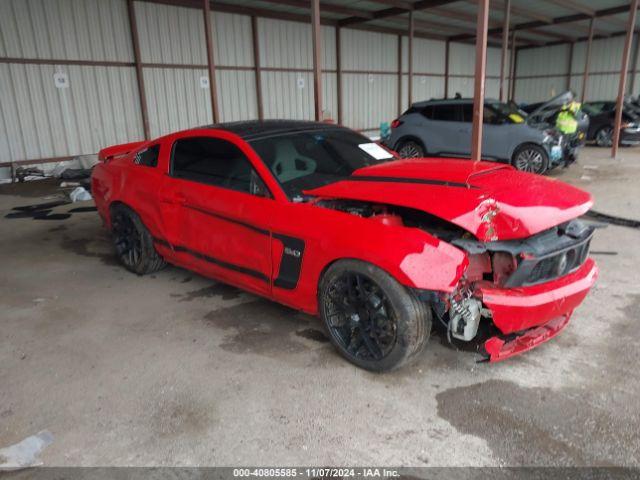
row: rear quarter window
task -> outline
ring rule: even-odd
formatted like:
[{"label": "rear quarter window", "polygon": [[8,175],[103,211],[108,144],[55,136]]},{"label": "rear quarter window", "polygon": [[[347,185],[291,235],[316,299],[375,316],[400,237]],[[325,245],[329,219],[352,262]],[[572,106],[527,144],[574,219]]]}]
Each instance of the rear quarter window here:
[{"label": "rear quarter window", "polygon": [[156,144],[145,149],[139,152],[136,156],[134,160],[134,164],[150,167],[157,167],[160,145]]}]

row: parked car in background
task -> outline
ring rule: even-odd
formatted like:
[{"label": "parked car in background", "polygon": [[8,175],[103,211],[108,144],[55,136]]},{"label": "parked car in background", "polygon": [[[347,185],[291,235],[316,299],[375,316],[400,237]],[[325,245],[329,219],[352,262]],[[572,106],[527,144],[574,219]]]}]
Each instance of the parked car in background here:
[{"label": "parked car in background", "polygon": [[485,359],[496,361],[530,350],[560,332],[596,280],[597,268],[587,251],[595,228],[577,219],[593,206],[591,195],[568,184],[517,171],[506,165],[450,159],[400,159],[366,137],[343,127],[323,123],[273,120],[227,123],[183,131],[151,140],[103,148],[92,176],[92,191],[99,214],[112,234],[117,257],[128,270],[140,275],[160,270],[167,262],[225,282],[321,318],[328,337],[343,356],[358,366],[375,371],[394,369],[418,357],[427,344],[433,320],[448,330],[447,336],[484,346]]},{"label": "parked car in background", "polygon": [[[445,100],[433,100],[415,103],[397,119],[393,121],[391,135],[385,142],[387,146],[398,152],[401,157],[448,156],[453,157],[469,157],[471,152],[471,134],[473,111],[473,99],[447,99]],[[484,118],[482,152],[482,159],[509,163],[519,170],[541,174],[559,164],[562,160],[561,136],[552,128],[538,128],[527,123],[522,112],[510,105],[494,100],[486,100],[484,110]]]},{"label": "parked car in background", "polygon": [[[587,141],[594,141],[598,146],[605,147],[610,147],[613,142],[613,134],[615,119],[615,115],[616,101],[596,101],[594,102],[586,102],[583,106],[584,111],[590,116],[590,123],[587,135]],[[632,109],[627,107],[623,107],[620,137],[620,145],[636,145],[640,144],[640,116]]]},{"label": "parked car in background", "polygon": [[[519,106],[527,115],[527,122],[531,125],[537,126],[540,128],[557,128],[563,136],[562,144],[564,164],[566,166],[575,161],[578,156],[579,150],[586,142],[590,121],[589,117],[575,100],[573,93],[569,90],[545,102],[541,102]],[[570,120],[575,120],[574,126],[576,130],[571,132],[563,131],[561,122],[558,119],[563,115],[569,115]]]}]

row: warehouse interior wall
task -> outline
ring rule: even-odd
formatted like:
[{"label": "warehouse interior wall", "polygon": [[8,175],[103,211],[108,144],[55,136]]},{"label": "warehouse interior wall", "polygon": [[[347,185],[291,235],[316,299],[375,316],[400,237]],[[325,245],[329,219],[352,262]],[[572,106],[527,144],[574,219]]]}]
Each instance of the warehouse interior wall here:
[{"label": "warehouse interior wall", "polygon": [[[581,41],[574,44],[572,58],[569,44],[523,49],[519,50],[516,65],[516,80],[515,101],[520,102],[532,103],[543,101],[570,88],[580,97],[582,92],[582,88],[587,42]],[[592,44],[588,85],[587,100],[595,101],[602,100],[615,100],[618,92],[620,65],[621,66],[625,40],[624,36],[602,39],[594,39]],[[637,34],[632,44],[629,75],[627,79],[627,93],[637,96],[640,91],[638,72],[632,71],[637,64],[638,48]],[[568,68],[570,57],[572,59],[570,71]]]},{"label": "warehouse interior wall", "polygon": [[[143,139],[144,133],[126,0],[3,0],[0,4],[0,162],[60,158],[95,153],[105,146]],[[134,4],[151,137],[212,122],[212,115],[202,10],[135,0]],[[344,28],[340,32],[342,124],[367,134],[376,136],[382,122],[390,122],[408,107],[408,37]],[[264,118],[314,119],[311,24],[258,17],[256,22]],[[211,12],[216,68],[216,82],[221,121],[232,121],[258,118],[256,70],[251,16]],[[567,82],[568,45],[526,49],[518,53],[516,95],[517,101],[538,101],[560,92]],[[413,38],[413,102],[445,96],[445,41]],[[615,71],[620,49],[605,42],[622,43],[622,38],[594,41],[590,90],[597,95],[613,99],[617,83]],[[323,111],[325,118],[337,119],[338,105],[336,28],[322,26]],[[474,45],[450,42],[448,95],[473,96]],[[486,97],[497,98],[499,93],[500,48],[490,47],[487,53]],[[570,86],[579,88],[581,66],[584,60],[583,41],[575,45]],[[0,169],[0,177],[9,177],[9,169]]]}]

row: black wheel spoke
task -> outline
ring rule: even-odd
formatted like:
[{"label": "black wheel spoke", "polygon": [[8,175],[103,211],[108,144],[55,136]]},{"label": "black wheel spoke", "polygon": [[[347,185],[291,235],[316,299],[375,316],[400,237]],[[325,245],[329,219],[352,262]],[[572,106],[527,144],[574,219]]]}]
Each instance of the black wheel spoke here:
[{"label": "black wheel spoke", "polygon": [[365,275],[353,272],[345,272],[329,286],[324,302],[330,332],[336,341],[350,356],[365,360],[381,360],[393,349],[396,338],[396,322],[384,291],[369,278]]},{"label": "black wheel spoke", "polygon": [[365,331],[361,333],[361,337],[368,351],[373,358],[377,360],[383,358],[383,354],[378,344],[377,339],[372,338],[370,334],[371,331]]},{"label": "black wheel spoke", "polygon": [[141,239],[140,234],[133,223],[132,219],[128,216],[123,214],[117,214],[113,220],[113,232],[115,248],[117,253],[125,264],[131,266],[137,264],[142,254]]}]

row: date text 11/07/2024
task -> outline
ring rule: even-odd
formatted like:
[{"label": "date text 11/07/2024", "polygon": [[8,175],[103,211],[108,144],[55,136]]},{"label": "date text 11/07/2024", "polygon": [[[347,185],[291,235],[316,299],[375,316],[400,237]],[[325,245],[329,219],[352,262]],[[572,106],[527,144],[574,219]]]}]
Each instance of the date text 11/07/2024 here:
[{"label": "date text 11/07/2024", "polygon": [[381,468],[372,467],[366,468],[310,468],[237,468],[233,469],[233,477],[238,478],[248,477],[271,478],[357,478],[393,478],[401,476],[397,469]]}]

